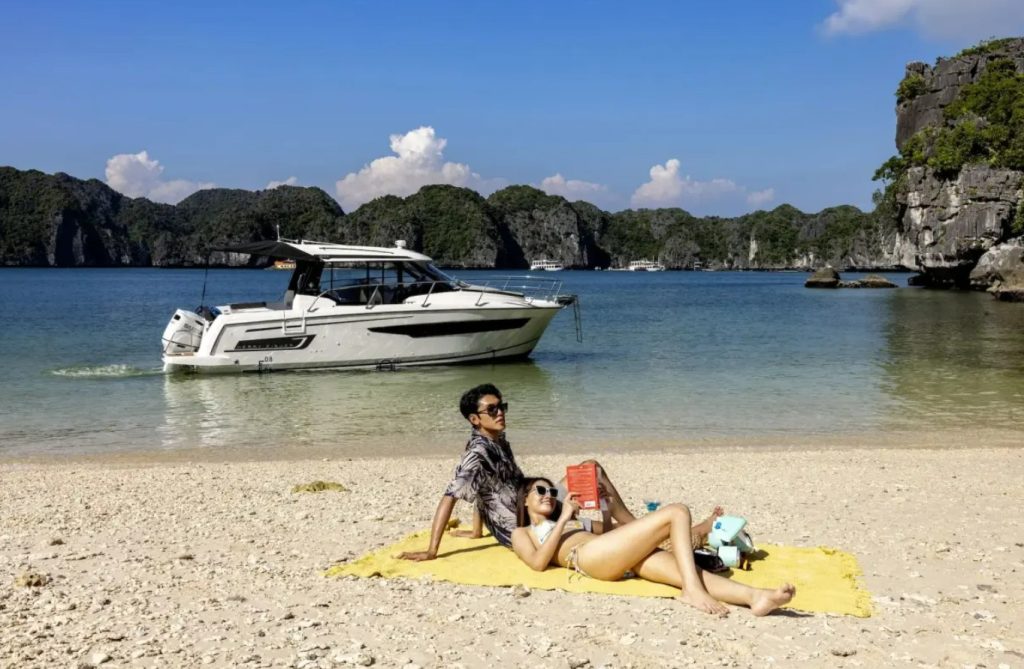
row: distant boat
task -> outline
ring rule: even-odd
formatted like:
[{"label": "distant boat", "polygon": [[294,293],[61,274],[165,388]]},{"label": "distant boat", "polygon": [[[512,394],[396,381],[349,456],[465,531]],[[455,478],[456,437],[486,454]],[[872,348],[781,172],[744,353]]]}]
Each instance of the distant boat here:
[{"label": "distant boat", "polygon": [[702,263],[698,260],[694,260],[692,264],[692,270],[695,271],[701,271],[703,267],[702,268]]},{"label": "distant boat", "polygon": [[660,262],[645,259],[639,260],[631,261],[628,268],[629,271],[640,271],[653,272],[664,271],[665,267]]},{"label": "distant boat", "polygon": [[531,261],[530,270],[533,271],[562,271],[564,268],[560,262],[553,260],[539,259]]},{"label": "distant boat", "polygon": [[293,270],[297,267],[295,261],[291,260],[277,260],[272,264],[265,269],[272,270]]}]

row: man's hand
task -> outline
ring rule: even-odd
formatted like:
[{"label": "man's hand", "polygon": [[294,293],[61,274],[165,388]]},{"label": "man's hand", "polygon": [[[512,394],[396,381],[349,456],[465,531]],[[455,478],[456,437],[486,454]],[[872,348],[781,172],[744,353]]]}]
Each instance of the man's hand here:
[{"label": "man's hand", "polygon": [[429,551],[413,551],[411,552],[404,552],[398,555],[399,559],[414,561],[427,561],[435,559],[437,556]]}]

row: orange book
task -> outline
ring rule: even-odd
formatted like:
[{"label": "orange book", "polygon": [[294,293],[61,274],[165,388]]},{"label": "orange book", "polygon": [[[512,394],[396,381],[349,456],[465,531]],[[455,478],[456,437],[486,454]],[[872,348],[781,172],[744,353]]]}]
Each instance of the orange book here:
[{"label": "orange book", "polygon": [[593,463],[568,466],[566,472],[566,482],[569,492],[578,494],[577,499],[581,509],[598,509],[600,504],[596,465]]}]

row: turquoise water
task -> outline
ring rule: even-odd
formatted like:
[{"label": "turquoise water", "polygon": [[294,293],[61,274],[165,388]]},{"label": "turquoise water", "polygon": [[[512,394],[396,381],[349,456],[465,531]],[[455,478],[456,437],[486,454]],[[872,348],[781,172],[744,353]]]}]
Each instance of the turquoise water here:
[{"label": "turquoise water", "polygon": [[[554,276],[581,298],[584,342],[577,343],[571,311],[558,315],[529,362],[380,372],[315,372],[215,377],[166,376],[160,372],[160,335],[173,309],[198,305],[205,277],[201,270],[115,269],[108,270],[0,269],[0,362],[0,456],[192,449],[242,449],[267,455],[286,451],[412,453],[448,451],[465,437],[465,425],[456,408],[462,390],[486,380],[500,385],[511,404],[509,423],[515,445],[548,450],[590,443],[666,444],[678,440],[771,438],[984,427],[1021,431],[1024,420],[1024,306],[996,302],[985,294],[937,292],[917,289],[824,291],[803,289],[804,273],[672,272],[653,274],[566,271]],[[244,270],[210,270],[206,303],[275,299],[283,292],[288,273]],[[471,283],[508,273],[457,272]],[[889,277],[904,286],[906,274]]]}]

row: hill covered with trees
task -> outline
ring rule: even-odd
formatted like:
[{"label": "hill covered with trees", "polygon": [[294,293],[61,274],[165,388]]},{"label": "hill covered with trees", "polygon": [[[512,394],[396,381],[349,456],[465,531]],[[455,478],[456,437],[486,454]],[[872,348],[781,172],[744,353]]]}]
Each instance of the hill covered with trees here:
[{"label": "hill covered with trees", "polygon": [[193,266],[230,263],[234,258],[208,252],[211,246],[275,238],[279,226],[282,237],[389,246],[400,238],[445,266],[523,268],[534,258],[551,258],[573,268],[618,266],[640,258],[660,259],[669,268],[691,267],[761,269],[806,268],[828,264],[839,267],[891,267],[895,262],[885,253],[896,230],[884,217],[845,205],[809,214],[787,205],[734,218],[696,217],[679,208],[628,210],[612,214],[584,201],[571,202],[529,186],[511,186],[486,197],[468,189],[442,185],[426,186],[409,197],[382,196],[347,214],[321,189],[286,186],[256,192],[232,189],[201,190],[174,206],[121,195],[98,180],[80,180],[62,173],[53,175],[0,167],[0,264],[8,266]]}]

